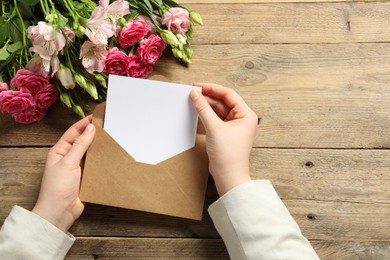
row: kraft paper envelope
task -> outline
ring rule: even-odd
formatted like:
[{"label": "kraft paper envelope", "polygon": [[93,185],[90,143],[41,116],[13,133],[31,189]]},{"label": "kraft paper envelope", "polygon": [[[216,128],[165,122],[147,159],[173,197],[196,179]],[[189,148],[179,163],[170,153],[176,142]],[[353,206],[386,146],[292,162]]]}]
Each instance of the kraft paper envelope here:
[{"label": "kraft paper envelope", "polygon": [[96,134],[93,142],[87,152],[81,186],[80,196],[82,201],[87,202],[137,210],[191,219],[201,220],[202,216],[208,177],[208,159],[205,146],[205,135],[199,126],[197,135],[195,147],[162,162],[156,165],[143,164],[135,161],[103,128],[105,108],[105,102],[95,107],[92,123],[96,126]]}]

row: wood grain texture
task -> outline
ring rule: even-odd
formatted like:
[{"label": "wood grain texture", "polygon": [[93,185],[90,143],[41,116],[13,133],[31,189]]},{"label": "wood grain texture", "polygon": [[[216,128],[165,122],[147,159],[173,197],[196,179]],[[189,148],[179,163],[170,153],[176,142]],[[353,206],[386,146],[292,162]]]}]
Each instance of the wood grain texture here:
[{"label": "wood grain texture", "polygon": [[[263,3],[261,4],[268,3],[298,3],[296,2],[303,3],[320,3],[347,2],[349,3],[354,2],[378,2],[378,0],[298,0],[246,0],[242,0],[238,3],[240,4],[244,4]],[[190,4],[237,4],[237,0],[180,0],[179,3],[185,6],[187,6]]]},{"label": "wood grain texture", "polygon": [[[277,191],[301,228],[304,235],[313,240],[390,241],[390,235],[388,231],[390,210],[388,183],[389,179],[390,158],[388,150],[328,150],[254,149],[251,160],[251,165],[254,179],[270,179],[275,185]],[[208,188],[203,220],[202,222],[97,205],[88,204],[84,213],[71,229],[72,233],[78,236],[151,237],[192,238],[219,238],[206,209],[218,197],[212,182]],[[0,196],[2,200],[0,207],[0,224],[5,219],[14,203],[31,210],[36,201],[47,148],[1,148],[0,153],[2,164],[0,171]],[[313,163],[312,168],[304,165],[309,161]]]},{"label": "wood grain texture", "polygon": [[[155,258],[162,259],[170,259],[174,258],[187,259],[229,259],[223,241],[219,239],[182,239],[160,238],[95,238],[79,237],[65,259],[68,259],[146,259],[151,259]],[[328,260],[340,259],[347,260],[363,259],[368,260],[377,260],[386,259],[390,252],[390,242],[365,242],[343,241],[332,242],[328,241],[310,241],[321,259]]]},{"label": "wood grain texture", "polygon": [[368,2],[349,2],[329,3],[322,2],[314,3],[274,3],[220,4],[191,4],[187,7],[201,13],[205,26],[196,28],[196,37],[191,41],[195,44],[208,44],[283,43],[337,43],[360,42],[388,42],[390,38],[390,2],[386,1]]},{"label": "wood grain texture", "polygon": [[[255,147],[326,148],[390,148],[390,133],[388,129],[390,122],[390,92],[388,91],[390,83],[390,43],[376,44],[301,44],[261,45],[203,45],[194,47],[196,53],[193,64],[188,68],[174,61],[167,54],[157,65],[154,73],[163,75],[171,81],[188,84],[195,82],[214,82],[234,88],[240,94],[262,119],[255,143]],[[72,112],[58,105],[49,110],[48,115],[42,122],[28,126],[15,124],[11,118],[0,115],[0,146],[44,145],[51,146],[56,142],[66,128],[79,119]]]}]

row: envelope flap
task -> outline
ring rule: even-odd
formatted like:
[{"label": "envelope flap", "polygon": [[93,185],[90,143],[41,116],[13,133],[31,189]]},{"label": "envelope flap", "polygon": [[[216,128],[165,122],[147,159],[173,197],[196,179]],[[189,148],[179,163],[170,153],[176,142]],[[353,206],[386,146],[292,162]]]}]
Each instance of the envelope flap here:
[{"label": "envelope flap", "polygon": [[150,212],[200,220],[202,215],[208,176],[208,160],[205,148],[205,136],[198,133],[195,147],[169,159],[157,165],[149,165],[136,162],[102,127],[104,118],[105,104],[103,103],[95,107],[93,118],[93,123],[96,128],[95,138],[87,153],[81,187],[80,196],[83,201]]}]

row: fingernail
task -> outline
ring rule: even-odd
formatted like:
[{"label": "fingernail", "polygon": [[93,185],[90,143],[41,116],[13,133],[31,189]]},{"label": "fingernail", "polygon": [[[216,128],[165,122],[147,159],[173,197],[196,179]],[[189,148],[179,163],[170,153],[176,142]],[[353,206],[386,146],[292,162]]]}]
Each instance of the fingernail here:
[{"label": "fingernail", "polygon": [[85,132],[88,134],[92,133],[93,129],[94,129],[94,125],[92,124],[90,124],[86,127]]},{"label": "fingernail", "polygon": [[190,95],[190,99],[191,97],[192,101],[196,101],[199,97],[199,92],[196,90],[191,90]]}]

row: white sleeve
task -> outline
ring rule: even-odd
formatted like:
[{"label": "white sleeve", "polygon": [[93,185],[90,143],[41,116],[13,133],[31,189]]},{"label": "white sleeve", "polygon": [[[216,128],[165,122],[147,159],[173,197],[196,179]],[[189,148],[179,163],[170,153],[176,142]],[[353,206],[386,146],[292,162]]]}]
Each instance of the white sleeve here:
[{"label": "white sleeve", "polygon": [[41,217],[33,213],[18,206],[14,206],[10,214],[5,221],[0,231],[0,259],[29,259],[33,260],[38,259],[42,260],[45,259],[63,259],[76,239],[69,233],[65,233]]},{"label": "white sleeve", "polygon": [[208,210],[216,228],[224,241],[231,259],[264,259],[268,260],[279,259],[295,259],[304,260],[319,259],[316,253],[308,241],[302,234],[300,229],[275,191],[270,181],[264,180],[257,180],[244,183],[234,188],[225,194],[210,206]]}]

